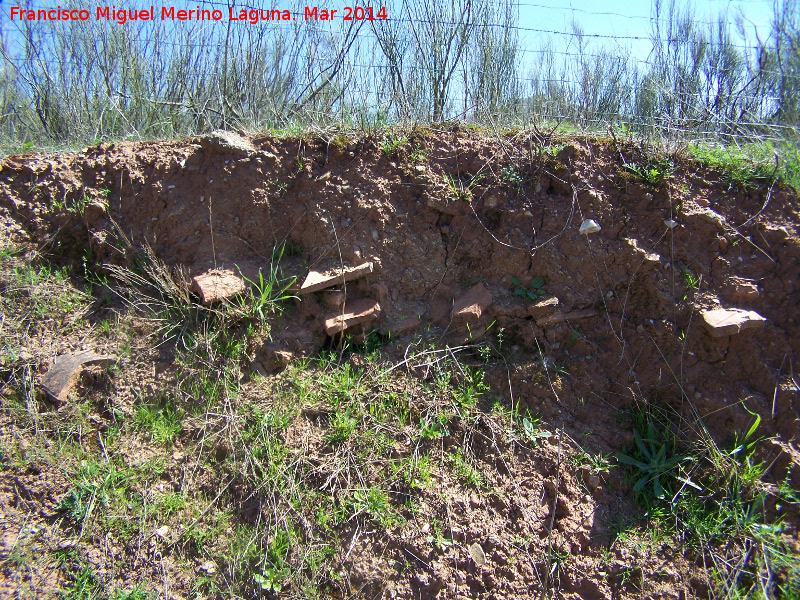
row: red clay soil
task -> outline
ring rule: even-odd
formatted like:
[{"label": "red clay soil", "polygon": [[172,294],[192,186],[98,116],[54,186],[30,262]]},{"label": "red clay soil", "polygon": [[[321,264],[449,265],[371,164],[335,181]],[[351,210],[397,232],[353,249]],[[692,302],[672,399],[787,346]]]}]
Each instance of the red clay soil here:
[{"label": "red clay soil", "polygon": [[[791,366],[800,364],[800,202],[796,191],[781,184],[730,185],[721,172],[672,156],[677,170],[656,186],[646,183],[624,166],[645,160],[637,148],[591,137],[545,142],[528,132],[500,137],[459,129],[450,131],[414,130],[396,151],[387,153],[379,140],[334,135],[331,139],[250,137],[253,151],[207,140],[102,144],[78,153],[32,154],[5,158],[0,169],[0,218],[20,241],[30,241],[59,261],[116,261],[114,223],[137,245],[149,243],[160,258],[197,276],[211,269],[239,266],[245,272],[269,266],[275,247],[286,246],[285,269],[302,282],[308,272],[374,263],[374,271],[343,286],[348,300],[369,299],[380,303],[379,318],[366,322],[402,341],[423,333],[433,341],[453,345],[491,337],[507,360],[488,374],[495,393],[600,452],[617,452],[632,444],[632,431],[620,428],[619,411],[637,399],[673,407],[689,422],[702,421],[720,445],[748,429],[756,412],[763,418],[759,434],[776,436],[766,460],[782,473],[795,461],[800,415],[800,393],[791,378]],[[272,369],[274,361],[318,352],[329,341],[324,324],[339,300],[322,292],[308,293],[257,358],[257,368]],[[491,570],[492,582],[466,581],[461,592],[494,589],[497,597],[525,597],[524,581],[537,577],[533,563]],[[750,320],[739,333],[715,330],[702,314],[721,308],[754,311],[766,321]],[[594,533],[581,512],[580,473],[571,473],[562,480],[566,497],[576,496],[568,521],[585,532],[586,544]],[[394,590],[402,597],[434,597],[449,578],[438,572],[439,582],[409,581]],[[579,576],[563,588],[577,597],[603,597],[614,592]],[[485,515],[508,515],[499,502],[473,525],[489,533],[505,526]],[[525,479],[524,460],[507,473],[516,486],[535,486],[535,478]],[[482,499],[456,498],[465,522]],[[502,565],[505,541],[484,547],[490,559]],[[587,218],[601,226],[598,232],[582,235],[578,229]],[[369,537],[360,539],[354,553],[369,556]],[[541,377],[542,356],[557,377]],[[545,498],[540,506],[519,506],[519,510],[548,511]],[[551,469],[559,458],[556,445],[550,444]],[[411,554],[424,563],[426,549],[421,546]],[[360,567],[369,581],[368,562]],[[607,496],[606,508],[619,500]]]}]

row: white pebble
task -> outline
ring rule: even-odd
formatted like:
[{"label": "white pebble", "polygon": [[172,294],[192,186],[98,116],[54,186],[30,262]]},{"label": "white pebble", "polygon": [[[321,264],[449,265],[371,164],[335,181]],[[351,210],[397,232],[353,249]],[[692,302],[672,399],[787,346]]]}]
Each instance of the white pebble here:
[{"label": "white pebble", "polygon": [[600,231],[601,229],[600,225],[592,219],[585,219],[579,228],[579,232],[584,235],[595,233]]}]

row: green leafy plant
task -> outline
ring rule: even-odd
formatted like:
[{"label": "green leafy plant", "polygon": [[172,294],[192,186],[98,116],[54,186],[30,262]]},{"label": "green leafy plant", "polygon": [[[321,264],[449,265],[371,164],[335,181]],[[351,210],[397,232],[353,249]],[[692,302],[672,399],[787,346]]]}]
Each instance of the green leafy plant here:
[{"label": "green leafy plant", "polygon": [[410,155],[410,160],[415,163],[422,163],[427,159],[428,155],[428,151],[423,148],[421,144],[417,143],[414,148]]},{"label": "green leafy plant", "polygon": [[344,412],[338,412],[330,422],[330,429],[326,437],[327,442],[333,444],[347,440],[353,433],[358,420],[351,416],[352,407],[348,407]]},{"label": "green leafy plant", "polygon": [[462,483],[476,488],[485,487],[486,483],[484,475],[472,465],[470,461],[465,457],[460,447],[447,456],[447,461],[454,470],[457,477]]},{"label": "green leafy plant", "polygon": [[528,298],[531,300],[536,300],[544,296],[546,293],[543,288],[545,284],[545,279],[541,277],[534,277],[531,281],[528,287],[524,286],[518,278],[514,277],[511,280],[513,285],[515,286],[514,293],[522,297]]},{"label": "green leafy plant", "polygon": [[535,445],[538,445],[539,440],[548,438],[552,436],[551,432],[546,430],[541,426],[541,422],[539,418],[532,419],[525,417],[522,421],[522,433],[527,439]]},{"label": "green leafy plant", "polygon": [[443,176],[445,183],[451,195],[457,199],[469,201],[472,199],[472,194],[473,190],[479,181],[483,178],[482,174],[471,176],[467,174],[467,179],[466,183],[459,178],[451,176],[446,173]]},{"label": "green leafy plant", "polygon": [[669,159],[655,160],[649,157],[643,165],[632,163],[626,163],[624,166],[626,170],[636,175],[650,185],[657,186],[662,183],[678,169]]},{"label": "green leafy plant", "polygon": [[501,178],[503,181],[514,185],[519,187],[523,182],[523,177],[515,167],[509,166],[502,171]]},{"label": "green leafy plant", "polygon": [[[641,456],[641,460],[622,453],[615,455],[619,463],[636,467],[642,474],[632,489],[636,492],[642,491],[646,484],[653,481],[653,494],[655,498],[663,500],[667,497],[660,478],[665,475],[679,464],[690,459],[678,455],[667,457],[668,446],[666,442],[658,440],[654,425],[651,420],[648,424],[647,437],[643,439],[638,429],[634,429],[634,436],[637,448]],[[686,479],[685,482],[694,487],[698,487]]]},{"label": "green leafy plant", "polygon": [[594,473],[607,472],[615,466],[610,462],[611,454],[605,455],[601,453],[593,454],[583,451],[571,457],[571,461],[578,467],[585,466],[589,466]]},{"label": "green leafy plant", "polygon": [[684,268],[682,271],[682,275],[685,283],[687,287],[687,292],[683,295],[683,300],[686,301],[688,297],[690,292],[698,290],[701,282],[701,276],[696,276],[687,269]]},{"label": "green leafy plant", "polygon": [[394,155],[397,151],[400,145],[407,141],[406,137],[395,138],[393,135],[389,135],[382,141],[381,145],[381,149],[385,155],[390,156]]},{"label": "green leafy plant", "polygon": [[283,588],[282,582],[286,577],[287,574],[285,570],[273,568],[266,568],[259,574],[257,573],[253,575],[255,581],[264,591],[276,594],[280,592]]}]

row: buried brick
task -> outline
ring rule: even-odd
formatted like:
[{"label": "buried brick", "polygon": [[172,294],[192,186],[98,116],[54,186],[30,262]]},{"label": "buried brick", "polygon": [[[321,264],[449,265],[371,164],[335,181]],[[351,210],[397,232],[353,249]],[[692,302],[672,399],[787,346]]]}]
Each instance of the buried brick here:
[{"label": "buried brick", "polygon": [[380,316],[381,309],[379,302],[369,299],[359,299],[347,302],[343,309],[343,311],[337,314],[330,314],[326,317],[325,324],[325,329],[328,335],[333,336],[356,324],[377,320]]},{"label": "buried brick", "polygon": [[395,322],[381,328],[381,333],[384,335],[388,335],[393,337],[397,337],[414,330],[422,323],[418,317],[408,317]]},{"label": "buried brick", "polygon": [[299,294],[303,295],[345,283],[346,282],[363,277],[372,273],[374,269],[372,261],[358,266],[350,268],[338,269],[332,274],[324,274],[313,270],[309,272],[305,280],[299,290]]},{"label": "buried brick", "polygon": [[456,325],[460,325],[469,322],[477,321],[481,317],[483,313],[492,303],[492,298],[490,292],[481,281],[468,290],[465,294],[454,301],[452,309],[452,322]]},{"label": "buried brick", "polygon": [[239,274],[232,270],[228,269],[214,269],[192,278],[192,290],[200,296],[202,303],[207,305],[221,300],[230,298],[245,291],[245,284],[243,279]]}]

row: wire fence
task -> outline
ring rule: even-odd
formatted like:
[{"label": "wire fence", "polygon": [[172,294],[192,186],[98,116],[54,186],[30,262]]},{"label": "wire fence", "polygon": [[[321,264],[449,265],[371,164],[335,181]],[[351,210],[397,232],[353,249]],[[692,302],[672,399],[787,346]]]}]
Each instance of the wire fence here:
[{"label": "wire fence", "polygon": [[[404,0],[387,10],[387,19],[307,21],[303,5],[286,5],[291,20],[262,20],[260,12],[249,22],[228,20],[229,11],[269,11],[275,8],[259,0],[233,6],[213,0],[199,0],[181,8],[219,10],[224,15],[220,21],[171,22],[159,19],[161,6],[154,6],[155,20],[119,22],[92,17],[86,21],[10,20],[9,7],[3,7],[0,134],[7,145],[73,143],[101,139],[137,139],[191,135],[213,129],[265,129],[349,127],[368,130],[394,124],[427,124],[451,120],[505,127],[557,122],[584,129],[605,129],[611,124],[639,133],[736,142],[759,140],[797,145],[800,133],[800,0],[774,0],[772,25],[764,39],[752,39],[724,13],[712,20],[695,20],[688,6],[655,0],[649,18],[504,0]],[[642,21],[643,35],[617,36],[585,33],[577,23],[567,30],[539,28],[518,22],[521,7],[592,16],[628,17]],[[51,9],[32,1],[23,10]],[[634,53],[627,43],[641,46]]]}]

